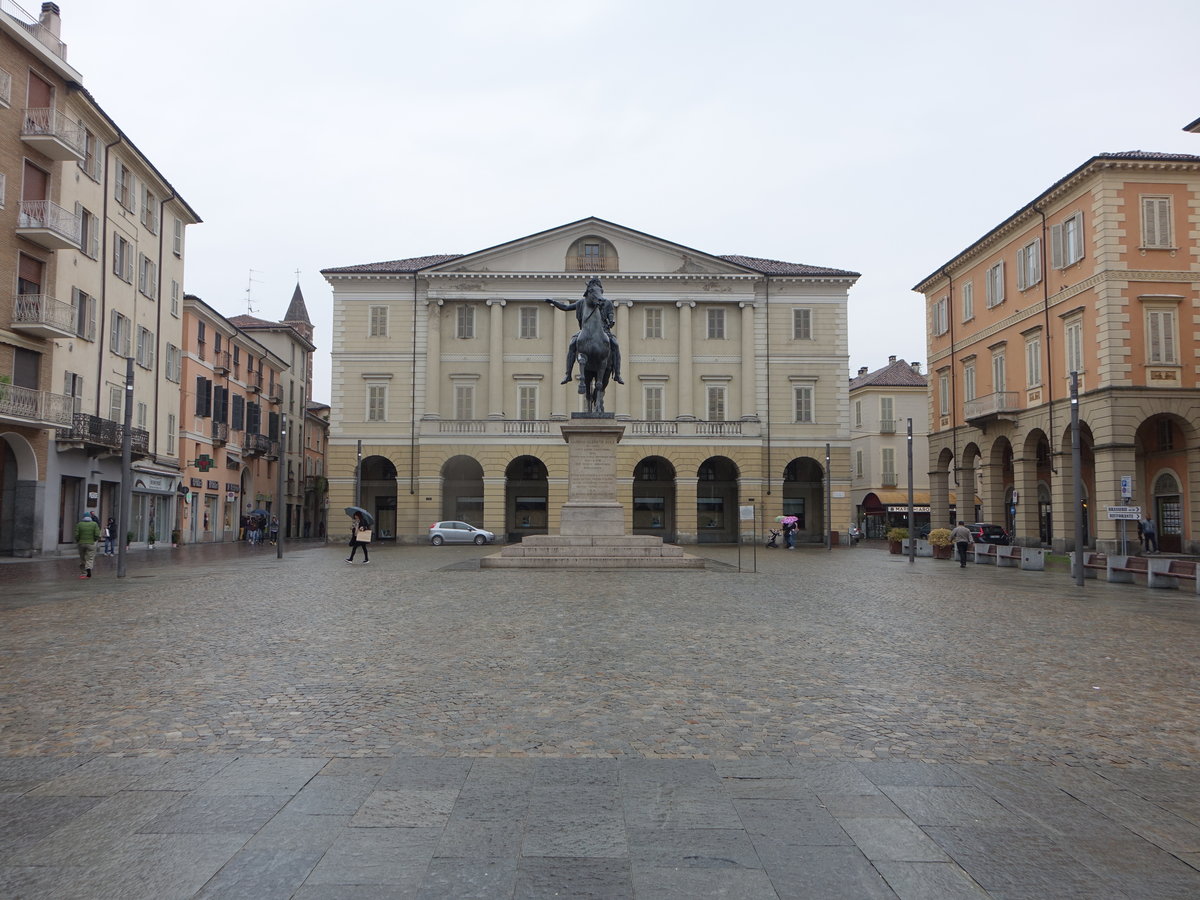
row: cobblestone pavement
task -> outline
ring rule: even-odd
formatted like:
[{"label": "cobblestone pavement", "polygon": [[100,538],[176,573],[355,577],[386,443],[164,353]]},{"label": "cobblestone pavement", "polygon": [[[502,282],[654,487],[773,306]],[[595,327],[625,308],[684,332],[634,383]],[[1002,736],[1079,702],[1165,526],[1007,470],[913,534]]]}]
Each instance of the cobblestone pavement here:
[{"label": "cobblestone pavement", "polygon": [[224,546],[131,552],[125,579],[102,557],[91,580],[78,580],[74,560],[0,564],[0,897],[159,898],[499,897],[776,898],[799,897],[1194,897],[1200,895],[1200,690],[1196,658],[1200,603],[1191,593],[1091,582],[1077,589],[1065,570],[1032,573],[893,556],[871,548],[771,552],[737,547],[698,547],[715,565],[704,572],[478,570],[475,560],[495,548],[375,547],[369,565],[343,563],[344,547],[306,544],[276,549]]}]

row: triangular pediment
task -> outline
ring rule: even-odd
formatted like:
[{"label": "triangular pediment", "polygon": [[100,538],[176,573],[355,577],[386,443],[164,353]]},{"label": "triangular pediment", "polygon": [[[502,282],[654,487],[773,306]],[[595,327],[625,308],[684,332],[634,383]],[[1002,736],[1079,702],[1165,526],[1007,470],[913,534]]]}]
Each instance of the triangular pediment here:
[{"label": "triangular pediment", "polygon": [[573,274],[616,273],[658,275],[679,274],[714,275],[744,275],[754,271],[726,259],[594,217],[581,220],[451,259],[422,270],[426,274],[519,274],[568,273]]}]

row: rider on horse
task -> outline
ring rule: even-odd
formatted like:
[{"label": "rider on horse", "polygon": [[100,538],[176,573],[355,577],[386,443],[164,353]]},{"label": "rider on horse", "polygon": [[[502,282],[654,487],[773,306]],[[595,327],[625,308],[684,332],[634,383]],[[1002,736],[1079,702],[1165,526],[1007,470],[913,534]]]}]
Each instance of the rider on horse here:
[{"label": "rider on horse", "polygon": [[[594,301],[601,305],[604,311],[604,328],[612,349],[613,361],[613,380],[620,384],[624,384],[621,374],[621,359],[619,345],[611,330],[615,322],[615,313],[613,303],[605,297],[600,279],[595,276],[589,280],[583,299],[566,304],[548,297],[545,301],[564,311],[575,311],[581,329],[583,325],[584,306],[590,292]],[[566,374],[561,384],[568,384],[572,379],[572,373],[577,357],[577,344],[579,336],[579,331],[570,340],[568,352]]]}]

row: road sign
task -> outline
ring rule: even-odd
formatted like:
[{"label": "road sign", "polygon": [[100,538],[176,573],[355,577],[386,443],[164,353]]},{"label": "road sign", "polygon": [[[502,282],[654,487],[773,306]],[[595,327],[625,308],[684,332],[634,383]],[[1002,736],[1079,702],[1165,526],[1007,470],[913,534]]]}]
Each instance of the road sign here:
[{"label": "road sign", "polygon": [[1107,518],[1111,520],[1138,520],[1141,516],[1141,507],[1135,506],[1106,506]]},{"label": "road sign", "polygon": [[1127,501],[1133,496],[1133,476],[1121,476],[1121,497]]}]

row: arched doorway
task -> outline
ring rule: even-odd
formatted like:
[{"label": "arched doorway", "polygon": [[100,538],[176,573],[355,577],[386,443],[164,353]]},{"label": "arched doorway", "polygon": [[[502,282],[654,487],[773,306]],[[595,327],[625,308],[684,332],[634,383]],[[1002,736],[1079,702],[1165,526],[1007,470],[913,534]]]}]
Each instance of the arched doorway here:
[{"label": "arched doorway", "polygon": [[731,459],[721,456],[707,458],[697,469],[697,543],[725,543],[735,541],[737,531],[738,469]]},{"label": "arched doorway", "polygon": [[659,456],[651,456],[643,459],[635,466],[633,478],[633,534],[659,535],[665,542],[674,542],[676,538],[675,486],[676,470],[668,460]]},{"label": "arched doorway", "polygon": [[793,458],[784,468],[782,483],[782,515],[797,516],[797,541],[819,542],[824,540],[825,527],[824,516],[824,469],[817,461],[809,457]]},{"label": "arched doorway", "polygon": [[397,488],[396,484],[397,472],[396,467],[390,459],[376,454],[363,459],[360,470],[360,505],[375,516],[374,531],[374,539],[395,541],[396,537]]},{"label": "arched doorway", "polygon": [[461,455],[448,459],[442,468],[442,503],[441,520],[461,520],[482,529],[484,521],[484,473],[481,464],[472,457]]},{"label": "arched doorway", "polygon": [[524,455],[516,458],[506,468],[505,503],[505,530],[510,543],[519,541],[529,534],[548,534],[548,472],[543,462],[535,456]]},{"label": "arched doorway", "polygon": [[[1083,534],[1083,548],[1091,547],[1094,528],[1090,498],[1095,495],[1095,466],[1094,441],[1090,426],[1085,422],[1079,422],[1079,437],[1083,498],[1080,510],[1076,513],[1081,518]],[[1066,479],[1068,498],[1073,496],[1072,489],[1074,474],[1071,427],[1067,427],[1064,431],[1061,445],[1062,451],[1059,477]],[[1062,525],[1068,530],[1065,536],[1068,550],[1074,543],[1074,521]],[[1067,506],[1067,511],[1071,509],[1072,499]]]},{"label": "arched doorway", "polygon": [[1163,552],[1179,553],[1182,549],[1183,525],[1183,515],[1182,494],[1179,481],[1173,473],[1168,471],[1160,473],[1154,480],[1153,489],[1154,517],[1157,528],[1159,550]]},{"label": "arched doorway", "polygon": [[36,504],[36,485],[39,477],[37,459],[32,447],[22,435],[14,433],[0,434],[0,555],[29,557],[38,545],[35,540],[34,522],[41,517],[31,514]]}]

